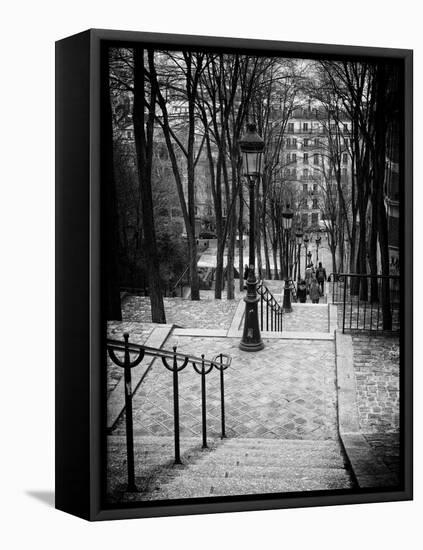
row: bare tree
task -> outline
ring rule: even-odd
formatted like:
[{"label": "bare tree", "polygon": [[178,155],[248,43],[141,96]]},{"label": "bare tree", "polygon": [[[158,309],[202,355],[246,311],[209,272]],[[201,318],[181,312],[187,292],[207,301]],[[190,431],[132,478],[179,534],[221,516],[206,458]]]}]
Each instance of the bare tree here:
[{"label": "bare tree", "polygon": [[[151,86],[149,92],[147,121],[145,121],[144,107],[146,95],[144,49],[137,46],[134,50],[134,97],[133,120],[139,179],[143,229],[144,236],[143,245],[148,271],[152,321],[159,323],[166,323],[162,291],[160,281],[159,261],[157,252],[156,235],[154,223],[154,212],[151,185],[155,113],[156,97],[157,93],[155,87]],[[154,54],[152,50],[148,50],[148,59],[152,59]]]}]

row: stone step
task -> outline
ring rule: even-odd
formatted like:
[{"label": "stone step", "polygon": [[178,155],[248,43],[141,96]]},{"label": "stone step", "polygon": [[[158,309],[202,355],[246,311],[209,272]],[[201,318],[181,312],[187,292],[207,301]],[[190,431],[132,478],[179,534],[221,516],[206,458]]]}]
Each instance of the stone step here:
[{"label": "stone step", "polygon": [[[181,440],[181,451],[182,465],[173,465],[173,438],[147,437],[135,439],[136,482],[140,491],[139,495],[128,493],[123,494],[123,500],[153,500],[283,492],[289,492],[351,488],[354,484],[345,465],[344,457],[337,440],[288,440],[237,438],[211,441],[209,449],[202,449],[198,438],[185,438]],[[111,459],[124,475],[126,463],[125,438],[111,436],[108,445]],[[121,483],[117,490],[125,491],[125,486]]]},{"label": "stone step", "polygon": [[[208,438],[208,443],[213,444],[225,443],[225,447],[235,446],[238,448],[248,447],[249,448],[276,447],[280,446],[287,447],[296,447],[303,448],[307,447],[322,448],[338,448],[338,441],[331,439],[310,439],[288,438],[267,438],[229,437],[224,439],[216,438]],[[147,448],[158,446],[163,447],[173,446],[174,438],[166,436],[134,436],[134,446],[143,446]],[[201,437],[180,437],[181,446],[196,446],[201,445]],[[126,436],[120,434],[116,435],[113,434],[108,436],[109,443],[126,444]]]},{"label": "stone step", "polygon": [[[201,447],[198,437],[193,439],[181,441],[181,454],[185,462],[189,461],[193,455],[209,452],[208,460],[212,463],[223,463],[235,466],[242,464],[260,464],[265,460],[267,464],[295,463],[299,466],[303,464],[310,467],[331,461],[338,465],[343,465],[343,455],[337,442],[332,441],[286,440],[278,440],[230,439],[209,441],[209,448],[205,452]],[[174,457],[173,438],[158,438],[154,440],[144,441],[138,438],[134,442],[135,461],[140,464],[162,464],[173,461]],[[125,451],[126,439],[119,437],[110,439],[108,445],[110,454]],[[163,443],[161,439],[167,439]]]},{"label": "stone step", "polygon": [[216,496],[282,493],[304,491],[345,489],[352,488],[352,483],[348,473],[344,470],[323,469],[310,471],[293,469],[280,471],[278,477],[272,476],[259,477],[255,476],[242,477],[213,478],[206,475],[199,476],[181,475],[157,488],[147,495],[143,495],[142,500],[156,500],[180,498],[194,498]]}]

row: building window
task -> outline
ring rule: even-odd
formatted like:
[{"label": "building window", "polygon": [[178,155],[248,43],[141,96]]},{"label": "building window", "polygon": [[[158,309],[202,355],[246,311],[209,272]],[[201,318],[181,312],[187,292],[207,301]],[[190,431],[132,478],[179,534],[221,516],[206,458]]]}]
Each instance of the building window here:
[{"label": "building window", "polygon": [[296,138],[292,138],[292,143],[293,147],[295,146],[296,148],[297,144],[297,140]]},{"label": "building window", "polygon": [[304,163],[308,163],[308,153],[304,153],[303,157],[303,161]]},{"label": "building window", "polygon": [[312,213],[312,225],[317,225],[319,220],[319,216],[318,213]]},{"label": "building window", "polygon": [[297,156],[294,152],[292,155],[292,162],[295,163],[297,162]]},{"label": "building window", "polygon": [[312,203],[312,207],[313,209],[317,209],[318,207],[318,199],[313,199]]},{"label": "building window", "polygon": [[307,184],[303,184],[303,192],[306,193],[308,192],[308,186]]},{"label": "building window", "polygon": [[303,179],[307,179],[309,176],[309,170],[307,169],[303,169]]},{"label": "building window", "polygon": [[286,156],[286,161],[288,165],[291,161],[291,155],[289,152]]},{"label": "building window", "polygon": [[343,153],[342,158],[343,163],[346,164],[348,163],[348,155],[347,153]]},{"label": "building window", "polygon": [[291,140],[292,139],[288,138],[286,140],[286,145],[288,148],[291,144]]},{"label": "building window", "polygon": [[297,174],[296,173],[296,169],[294,168],[292,169],[291,170],[291,178],[294,179],[295,179]]},{"label": "building window", "polygon": [[303,228],[309,227],[308,226],[308,215],[309,214],[305,213],[301,215],[301,223]]},{"label": "building window", "polygon": [[294,123],[288,123],[288,132],[293,133],[294,133]]},{"label": "building window", "polygon": [[317,192],[318,186],[315,182],[313,185],[313,192]]},{"label": "building window", "polygon": [[314,161],[314,165],[319,165],[319,157],[318,153],[315,153],[313,156]]},{"label": "building window", "polygon": [[308,127],[308,123],[304,122],[303,125],[303,131],[307,132],[309,128]]},{"label": "building window", "polygon": [[304,147],[308,147],[309,143],[309,140],[308,139],[304,139],[303,142]]},{"label": "building window", "polygon": [[320,139],[316,138],[314,140],[314,146],[319,147],[320,145],[319,140]]},{"label": "building window", "polygon": [[289,168],[285,170],[285,177],[289,178],[290,176],[290,170]]},{"label": "building window", "polygon": [[132,138],[132,133],[131,131],[127,131],[127,138],[130,139]]}]

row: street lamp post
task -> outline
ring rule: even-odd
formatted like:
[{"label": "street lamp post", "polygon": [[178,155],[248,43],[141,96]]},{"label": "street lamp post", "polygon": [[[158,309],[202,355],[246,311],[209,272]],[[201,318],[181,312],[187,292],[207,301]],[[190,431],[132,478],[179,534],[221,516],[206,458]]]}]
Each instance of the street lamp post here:
[{"label": "street lamp post", "polygon": [[301,230],[297,230],[296,235],[296,240],[298,247],[297,257],[298,257],[297,277],[297,281],[300,282],[301,278],[301,246],[303,237],[303,233]]},{"label": "street lamp post", "polygon": [[321,243],[321,235],[318,235],[315,240],[316,246],[316,265],[318,264],[319,258],[319,247]]},{"label": "street lamp post", "polygon": [[248,351],[259,351],[265,347],[261,338],[258,316],[258,304],[259,298],[257,294],[257,282],[255,274],[255,193],[254,189],[255,183],[262,173],[261,166],[264,147],[264,140],[256,133],[256,126],[253,124],[247,124],[247,130],[243,137],[239,140],[239,145],[242,156],[243,166],[243,173],[247,178],[249,186],[249,201],[250,205],[249,214],[249,223],[250,227],[249,236],[249,271],[246,283],[247,289],[247,293],[244,299],[245,306],[244,329],[242,339],[239,346],[241,350]]},{"label": "street lamp post", "polygon": [[292,312],[291,299],[291,292],[289,274],[289,262],[288,258],[289,252],[289,233],[292,226],[293,212],[287,204],[287,207],[282,213],[283,228],[285,232],[285,263],[284,261],[285,269],[285,281],[283,303],[283,312]]},{"label": "street lamp post", "polygon": [[303,238],[304,245],[305,249],[305,271],[307,267],[307,254],[309,242],[309,238],[307,234],[305,234]]}]

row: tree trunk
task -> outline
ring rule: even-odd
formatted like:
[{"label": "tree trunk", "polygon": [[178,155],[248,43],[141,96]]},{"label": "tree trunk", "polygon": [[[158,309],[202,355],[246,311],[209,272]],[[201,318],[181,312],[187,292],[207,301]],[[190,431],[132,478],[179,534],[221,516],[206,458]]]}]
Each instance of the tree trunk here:
[{"label": "tree trunk", "polygon": [[235,212],[231,215],[231,219],[229,220],[228,243],[227,264],[226,268],[227,278],[227,300],[233,300],[235,296],[234,293],[234,289],[235,285],[234,280],[234,254],[235,250],[236,230],[236,218]]},{"label": "tree trunk", "polygon": [[371,302],[379,302],[378,284],[378,280],[376,276],[378,271],[377,264],[377,246],[378,242],[377,213],[377,203],[376,196],[373,196],[371,205],[372,211],[372,216],[370,233],[369,252],[369,260],[370,272],[372,276],[371,281]]},{"label": "tree trunk", "polygon": [[[161,283],[154,222],[154,213],[151,182],[154,125],[155,119],[155,96],[154,85],[151,90],[149,112],[146,129],[144,111],[145,91],[144,48],[134,47],[134,95],[133,118],[139,182],[142,214],[143,233],[144,237],[143,248],[145,263],[148,274],[152,322],[161,323],[166,323]],[[155,55],[149,51],[149,56]]]},{"label": "tree trunk", "polygon": [[225,245],[218,237],[217,242],[216,262],[215,281],[215,299],[221,299],[222,295],[223,285],[223,279],[224,257]]},{"label": "tree trunk", "polygon": [[102,225],[104,237],[102,248],[105,270],[104,276],[106,320],[122,320],[119,279],[118,274],[119,242],[119,223],[114,173],[113,148],[113,133],[112,116],[109,83],[109,65],[108,52],[106,48],[102,55],[102,89],[101,104],[102,112],[101,123],[102,159],[101,171],[102,187],[105,197],[105,213]]},{"label": "tree trunk", "polygon": [[379,241],[381,260],[382,275],[385,276],[382,280],[381,296],[382,304],[383,330],[392,330],[392,318],[390,297],[389,258],[388,224],[384,201],[383,190],[385,174],[386,138],[386,116],[390,116],[386,111],[386,66],[382,63],[378,67],[377,74],[376,110],[375,115],[375,171],[374,169],[377,207],[377,222],[379,233]]}]

